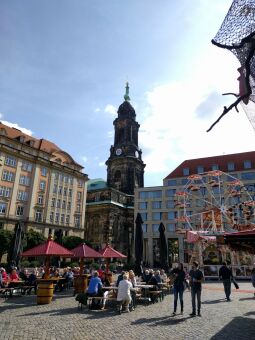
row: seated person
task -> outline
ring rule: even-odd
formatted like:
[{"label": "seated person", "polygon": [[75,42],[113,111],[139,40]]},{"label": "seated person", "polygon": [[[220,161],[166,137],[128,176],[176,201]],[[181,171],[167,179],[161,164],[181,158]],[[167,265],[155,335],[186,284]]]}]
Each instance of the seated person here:
[{"label": "seated person", "polygon": [[20,279],[18,274],[16,270],[17,269],[12,269],[11,274],[9,276],[10,281],[19,281]]},{"label": "seated person", "polygon": [[[110,282],[105,272],[102,272],[101,277],[101,279],[103,287],[110,287]],[[104,288],[103,295],[103,304],[102,309],[106,308],[105,307],[106,301],[106,299],[109,293],[109,290],[105,290]]]},{"label": "seated person", "polygon": [[[92,278],[90,280],[89,285],[87,291],[87,295],[91,297],[103,296],[102,295],[102,283],[101,279],[100,279],[97,271],[95,271]],[[92,299],[92,308],[99,308],[100,302],[100,300],[97,300],[96,304],[94,299]]]},{"label": "seated person", "polygon": [[19,273],[19,275],[20,279],[26,282],[27,282],[28,277],[28,273],[27,269],[24,268],[23,267]]},{"label": "seated person", "polygon": [[117,288],[118,287],[121,280],[122,282],[123,278],[123,277],[126,272],[125,271],[121,271],[123,272],[118,276],[116,284]]},{"label": "seated person", "polygon": [[145,283],[148,283],[152,275],[151,274],[147,268],[143,274],[142,278]]},{"label": "seated person", "polygon": [[162,280],[160,275],[160,271],[158,270],[156,270],[155,275],[155,276],[157,283],[162,283]]},{"label": "seated person", "polygon": [[32,289],[34,288],[34,292],[36,293],[37,284],[37,280],[36,271],[34,268],[32,272],[28,277],[27,282],[26,281],[27,286],[31,286],[31,288],[27,288],[25,292],[23,293],[27,292],[27,294],[31,294]]},{"label": "seated person", "polygon": [[128,275],[126,272],[123,276],[123,281],[122,279],[119,283],[118,289],[117,300],[120,304],[121,302],[121,310],[123,307],[125,311],[129,311],[128,305],[131,303],[131,294],[132,284],[129,280],[128,282]]},{"label": "seated person", "polygon": [[0,286],[1,288],[5,287],[6,284],[8,280],[8,277],[5,269],[3,268],[4,267],[0,268],[0,273],[1,277],[0,282]]},{"label": "seated person", "polygon": [[[154,276],[154,271],[151,271],[152,276],[151,277],[147,284],[153,286],[153,288],[149,288],[149,291],[157,291],[159,290],[158,281],[155,275]],[[151,301],[154,302],[157,298],[157,296],[153,295],[151,295]]]},{"label": "seated person", "polygon": [[164,269],[161,269],[160,271],[160,275],[162,282],[166,283],[168,279],[167,274],[166,274]]}]

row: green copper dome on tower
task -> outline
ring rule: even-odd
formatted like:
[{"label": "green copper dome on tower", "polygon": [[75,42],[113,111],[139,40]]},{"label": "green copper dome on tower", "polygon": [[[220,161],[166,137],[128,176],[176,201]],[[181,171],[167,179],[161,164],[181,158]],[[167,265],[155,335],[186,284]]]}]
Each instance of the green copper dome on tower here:
[{"label": "green copper dome on tower", "polygon": [[126,91],[124,97],[125,101],[130,101],[129,92],[129,84],[127,81],[126,85],[125,89],[126,87]]}]

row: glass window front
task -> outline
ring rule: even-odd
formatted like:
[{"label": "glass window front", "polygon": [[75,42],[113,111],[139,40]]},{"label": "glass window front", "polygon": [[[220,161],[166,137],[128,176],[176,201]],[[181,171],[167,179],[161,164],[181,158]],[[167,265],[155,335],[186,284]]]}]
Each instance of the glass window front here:
[{"label": "glass window front", "polygon": [[147,202],[139,202],[139,209],[144,210],[148,209],[147,208]]},{"label": "glass window front", "polygon": [[160,209],[161,208],[162,202],[160,201],[152,201],[152,209]]}]

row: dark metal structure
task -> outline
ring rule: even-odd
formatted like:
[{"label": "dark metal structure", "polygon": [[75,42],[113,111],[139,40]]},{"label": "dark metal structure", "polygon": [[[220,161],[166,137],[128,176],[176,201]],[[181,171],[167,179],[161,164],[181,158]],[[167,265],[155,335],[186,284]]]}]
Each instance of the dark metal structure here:
[{"label": "dark metal structure", "polygon": [[140,276],[141,275],[143,271],[142,267],[143,255],[143,228],[142,230],[143,221],[141,216],[140,213],[138,213],[135,222],[136,226],[135,235],[135,271],[136,275]]},{"label": "dark metal structure", "polygon": [[165,227],[163,223],[161,222],[158,230],[160,235],[159,240],[160,258],[160,262],[161,268],[168,272],[169,268],[168,259],[168,251],[167,242],[165,234]]}]

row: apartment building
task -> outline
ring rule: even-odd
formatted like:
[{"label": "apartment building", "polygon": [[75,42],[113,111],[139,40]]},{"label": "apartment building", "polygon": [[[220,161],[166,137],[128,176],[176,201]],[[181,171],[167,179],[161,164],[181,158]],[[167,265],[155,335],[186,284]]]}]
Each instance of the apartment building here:
[{"label": "apartment building", "polygon": [[[169,262],[171,263],[179,261],[187,263],[190,259],[189,252],[189,246],[186,241],[185,230],[197,230],[202,223],[208,227],[212,219],[212,215],[205,217],[202,212],[211,205],[212,214],[221,211],[228,218],[219,222],[214,215],[214,228],[221,227],[216,224],[221,222],[223,229],[230,228],[235,224],[237,225],[241,224],[245,227],[255,226],[253,201],[255,200],[255,151],[249,152],[188,160],[186,160],[182,163],[173,171],[163,179],[163,186],[153,187],[139,188],[135,190],[135,216],[139,212],[143,218],[144,244],[144,261],[152,265],[157,265],[159,261],[159,234],[158,229],[160,222],[164,223],[166,230],[166,235],[168,242]],[[188,192],[190,195],[187,204],[183,204],[182,192]],[[244,207],[241,203],[251,201],[250,205]]]},{"label": "apartment building", "polygon": [[83,167],[74,161],[70,155],[48,140],[35,138],[23,133],[19,129],[12,128],[0,123],[0,227],[3,228],[13,230],[17,222],[20,221],[24,223],[26,229],[32,228],[43,233],[47,237],[49,232],[62,231],[63,235],[74,235],[83,237],[84,233],[87,182],[88,176],[82,172]]}]

